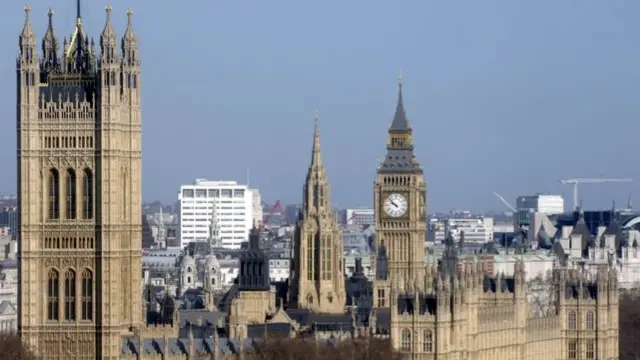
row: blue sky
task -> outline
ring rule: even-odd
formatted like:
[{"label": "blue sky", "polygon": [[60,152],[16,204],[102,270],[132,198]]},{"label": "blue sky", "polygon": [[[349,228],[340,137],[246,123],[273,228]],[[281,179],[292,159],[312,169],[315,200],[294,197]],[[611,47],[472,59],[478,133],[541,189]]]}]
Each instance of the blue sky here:
[{"label": "blue sky", "polygon": [[[132,0],[112,0],[117,35],[124,31],[126,7],[134,8],[134,26],[140,40],[143,65],[143,199],[175,201],[179,185],[197,178],[245,180],[249,168],[252,186],[259,187],[266,201],[299,202],[311,151],[314,111],[320,112],[323,157],[332,187],[332,203],[341,207],[371,204],[377,159],[384,154],[386,132],[395,108],[397,73],[402,70],[405,77],[405,105],[414,129],[415,148],[429,182],[428,202],[431,210],[444,211],[454,208],[505,210],[491,192],[495,190],[511,201],[519,194],[550,192],[563,194],[570,203],[571,189],[558,183],[560,179],[579,177],[635,177],[639,182],[630,184],[582,186],[581,196],[587,208],[610,206],[613,197],[623,204],[630,194],[639,194],[640,172],[636,159],[640,112],[640,24],[637,20],[640,2],[633,0],[606,1],[550,0],[524,1],[331,0],[321,1],[208,1],[168,2]],[[0,30],[0,75],[6,80],[0,88],[0,108],[4,120],[0,128],[0,193],[15,192],[15,63],[18,35],[24,21],[23,4],[14,0],[5,5]],[[34,29],[40,38],[45,31],[47,7],[53,2],[58,37],[72,34],[76,0],[32,1]],[[103,4],[85,1],[83,16],[88,32],[98,40],[105,18]]]}]

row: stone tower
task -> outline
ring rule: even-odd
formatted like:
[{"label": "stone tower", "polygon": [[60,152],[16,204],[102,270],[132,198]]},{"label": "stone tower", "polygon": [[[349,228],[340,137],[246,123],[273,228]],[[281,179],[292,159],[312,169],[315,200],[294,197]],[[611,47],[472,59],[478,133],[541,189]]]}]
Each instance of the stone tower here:
[{"label": "stone tower", "polygon": [[42,42],[42,53],[38,56],[35,36],[31,24],[31,7],[25,8],[26,20],[19,38],[19,55],[17,61],[17,132],[19,217],[19,331],[22,337],[46,359],[116,359],[121,349],[121,338],[142,325],[141,300],[141,155],[140,62],[137,43],[132,27],[132,12],[128,11],[128,24],[118,50],[116,35],[111,24],[111,7],[106,7],[107,17],[98,52],[84,30],[78,1],[75,31],[69,40],[65,38],[61,50],[53,25],[53,12],[49,10],[49,25]]},{"label": "stone tower", "polygon": [[[379,248],[383,248],[387,258],[388,273],[386,279],[398,279],[403,280],[422,279],[424,271],[424,244],[426,232],[426,183],[422,169],[417,160],[413,150],[412,128],[407,119],[403,103],[403,80],[400,75],[397,105],[393,119],[388,131],[387,152],[384,160],[378,169],[376,182],[374,188],[374,202],[377,244]],[[389,281],[376,281],[374,293],[374,304],[385,303],[389,293]]]},{"label": "stone tower", "polygon": [[296,228],[294,242],[294,257],[292,261],[292,272],[290,294],[290,306],[300,308],[307,308],[319,313],[343,313],[345,304],[344,272],[342,268],[342,257],[343,251],[342,234],[330,205],[330,188],[321,158],[319,124],[316,112],[312,157],[303,191],[303,205]]}]

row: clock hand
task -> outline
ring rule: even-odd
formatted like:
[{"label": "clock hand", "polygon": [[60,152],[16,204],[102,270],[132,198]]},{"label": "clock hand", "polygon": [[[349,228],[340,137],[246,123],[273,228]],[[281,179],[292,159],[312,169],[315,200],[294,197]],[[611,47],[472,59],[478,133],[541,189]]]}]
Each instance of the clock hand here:
[{"label": "clock hand", "polygon": [[393,206],[397,208],[399,206],[392,200],[390,200],[390,202]]}]

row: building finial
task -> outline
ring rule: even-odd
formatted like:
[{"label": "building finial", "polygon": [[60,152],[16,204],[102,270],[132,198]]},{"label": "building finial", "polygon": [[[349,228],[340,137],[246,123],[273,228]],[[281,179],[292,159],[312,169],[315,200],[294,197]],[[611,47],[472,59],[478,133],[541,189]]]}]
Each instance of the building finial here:
[{"label": "building finial", "polygon": [[321,165],[321,158],[320,141],[319,118],[319,112],[317,109],[314,116],[314,139],[312,153],[312,165]]},{"label": "building finial", "polygon": [[81,18],[81,0],[77,0],[77,16],[78,22]]},{"label": "building finial", "polygon": [[404,77],[402,69],[397,76],[398,85],[401,87],[404,85]]},{"label": "building finial", "polygon": [[30,20],[31,6],[27,3],[24,8],[25,16],[25,25],[30,24]]},{"label": "building finial", "polygon": [[132,26],[132,17],[134,12],[133,11],[131,8],[129,8],[126,10],[127,18],[127,26],[130,27]]},{"label": "building finial", "polygon": [[52,18],[54,14],[55,13],[51,7],[50,6],[47,13],[49,20],[49,24],[53,23],[52,22]]}]

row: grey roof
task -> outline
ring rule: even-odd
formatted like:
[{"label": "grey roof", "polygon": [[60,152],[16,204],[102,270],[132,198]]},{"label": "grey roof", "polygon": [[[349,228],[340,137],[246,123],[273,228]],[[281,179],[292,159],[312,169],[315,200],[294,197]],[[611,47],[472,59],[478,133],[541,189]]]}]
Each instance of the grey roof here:
[{"label": "grey roof", "polygon": [[[190,344],[190,338],[170,338],[166,339],[167,344],[163,338],[143,339],[140,344],[135,338],[125,338],[122,342],[122,354],[136,354],[159,355],[165,353],[165,348],[168,355],[185,355],[189,354]],[[222,337],[204,338],[192,338],[194,354],[210,354],[214,353],[217,345],[219,355],[239,354],[241,348],[250,348],[254,340],[250,338],[246,338],[241,340],[234,340]]]},{"label": "grey roof", "polygon": [[594,238],[589,229],[584,219],[584,213],[580,209],[579,217],[578,221],[573,228],[570,236],[579,236],[581,239],[581,248],[583,251],[589,248],[595,246],[595,242]]},{"label": "grey roof", "polygon": [[[423,171],[414,154],[412,144],[407,144],[406,147],[400,148],[387,146],[387,153],[383,162],[378,170],[379,172],[408,173],[422,173]],[[391,134],[406,133],[410,134],[412,130],[407,118],[403,103],[403,98],[402,83],[399,87],[397,106],[389,132]]]}]

